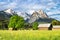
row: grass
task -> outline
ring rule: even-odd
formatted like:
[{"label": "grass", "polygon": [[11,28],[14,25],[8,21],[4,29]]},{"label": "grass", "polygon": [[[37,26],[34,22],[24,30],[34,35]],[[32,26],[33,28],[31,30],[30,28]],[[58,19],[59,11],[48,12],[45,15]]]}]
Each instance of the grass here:
[{"label": "grass", "polygon": [[38,30],[24,30],[14,31],[4,30],[0,30],[0,40],[60,40],[60,31],[58,30],[50,31],[48,31],[44,30],[46,31],[40,30],[42,31]]}]

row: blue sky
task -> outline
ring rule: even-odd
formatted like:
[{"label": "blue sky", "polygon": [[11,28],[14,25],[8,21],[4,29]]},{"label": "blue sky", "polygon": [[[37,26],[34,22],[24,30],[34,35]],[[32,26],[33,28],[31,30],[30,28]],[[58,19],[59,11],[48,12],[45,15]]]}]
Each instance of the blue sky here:
[{"label": "blue sky", "polygon": [[[40,9],[44,10],[44,13],[45,11],[48,15],[59,14],[60,14],[60,0],[0,0],[0,10],[2,10],[10,8],[16,11],[26,12],[31,13],[35,10],[39,10]],[[54,16],[53,15],[53,17],[54,17]]]}]

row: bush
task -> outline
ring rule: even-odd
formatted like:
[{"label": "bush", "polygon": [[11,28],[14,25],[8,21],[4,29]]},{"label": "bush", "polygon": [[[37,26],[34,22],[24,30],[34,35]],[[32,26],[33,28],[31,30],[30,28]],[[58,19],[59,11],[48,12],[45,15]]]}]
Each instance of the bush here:
[{"label": "bush", "polygon": [[54,20],[52,22],[53,25],[60,25],[60,21]]},{"label": "bush", "polygon": [[37,30],[38,28],[38,23],[36,22],[35,21],[32,25],[33,30]]}]

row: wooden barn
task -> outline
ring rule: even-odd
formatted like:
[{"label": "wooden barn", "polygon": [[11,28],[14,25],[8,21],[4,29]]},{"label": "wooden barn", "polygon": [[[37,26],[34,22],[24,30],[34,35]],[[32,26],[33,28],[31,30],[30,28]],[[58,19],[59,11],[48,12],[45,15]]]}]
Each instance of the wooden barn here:
[{"label": "wooden barn", "polygon": [[52,30],[53,27],[52,24],[48,24],[50,23],[46,24],[39,24],[38,27],[39,30]]},{"label": "wooden barn", "polygon": [[54,26],[53,26],[52,30],[60,30],[60,25],[56,25]]}]

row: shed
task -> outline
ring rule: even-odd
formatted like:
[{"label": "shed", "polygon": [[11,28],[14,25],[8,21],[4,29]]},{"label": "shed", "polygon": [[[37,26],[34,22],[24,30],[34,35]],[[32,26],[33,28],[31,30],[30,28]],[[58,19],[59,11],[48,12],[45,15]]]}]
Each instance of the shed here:
[{"label": "shed", "polygon": [[38,27],[39,30],[52,30],[52,26],[53,28],[52,24],[39,24]]},{"label": "shed", "polygon": [[56,30],[60,29],[60,25],[54,25],[52,29],[55,30]]}]

